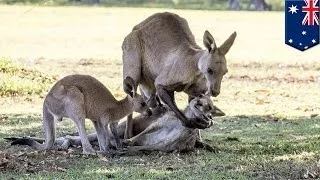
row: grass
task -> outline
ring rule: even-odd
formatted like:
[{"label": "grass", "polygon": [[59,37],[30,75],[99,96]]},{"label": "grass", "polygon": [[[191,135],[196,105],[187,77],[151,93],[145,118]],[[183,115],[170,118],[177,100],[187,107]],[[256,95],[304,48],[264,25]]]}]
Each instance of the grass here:
[{"label": "grass", "polygon": [[[231,117],[218,118],[216,125],[203,133],[207,143],[220,148],[220,152],[216,154],[201,150],[184,154],[172,153],[174,154],[159,153],[143,154],[139,155],[114,157],[107,160],[88,156],[79,156],[79,151],[66,153],[62,152],[39,152],[35,155],[33,151],[29,148],[15,147],[9,147],[9,152],[28,152],[18,157],[30,162],[29,166],[19,169],[14,169],[15,173],[7,172],[1,175],[7,179],[14,178],[21,179],[23,174],[29,174],[22,179],[60,178],[59,179],[67,178],[70,179],[102,178],[127,179],[131,178],[140,179],[151,179],[155,178],[166,179],[187,179],[191,177],[197,179],[218,179],[222,178],[235,179],[297,179],[305,177],[319,176],[318,160],[319,158],[318,152],[320,147],[319,130],[320,126],[319,122],[320,118],[303,118],[275,120],[262,116],[235,116]],[[31,115],[27,118],[22,115],[15,115],[9,114],[10,118],[2,122],[0,138],[11,135],[20,136],[29,135],[36,132],[37,136],[42,131],[41,126],[41,121],[39,115]],[[64,133],[73,131],[73,127],[68,122],[64,122],[64,129],[58,129]],[[43,167],[40,162],[45,162],[56,168]],[[36,167],[41,165],[40,171],[38,172]],[[15,129],[18,126],[23,128]],[[10,133],[3,131],[10,130]],[[51,171],[49,174],[45,171]]]},{"label": "grass", "polygon": [[19,66],[8,59],[0,58],[0,78],[1,76],[0,85],[0,96],[4,97],[5,96],[12,96],[35,95],[39,95],[43,96],[43,94],[56,79],[38,71],[32,70],[27,69]]},{"label": "grass", "polygon": [[[0,163],[7,158],[7,170],[0,172],[2,179],[100,179],[108,178],[117,179],[288,179],[319,179],[319,149],[320,105],[317,99],[320,95],[319,86],[320,54],[316,47],[302,53],[283,44],[284,35],[283,14],[279,12],[251,12],[197,11],[164,9],[125,8],[37,7],[33,8],[26,6],[0,6],[0,37],[0,55],[12,60],[15,65],[8,63],[2,63],[11,74],[20,72],[21,66],[31,72],[40,72],[34,76],[38,78],[42,74],[59,79],[66,75],[76,73],[93,75],[104,83],[117,98],[123,98],[122,80],[121,42],[133,26],[151,14],[161,11],[172,11],[186,18],[199,45],[201,45],[203,32],[207,29],[213,34],[219,46],[233,31],[237,31],[238,35],[234,45],[227,55],[229,72],[223,80],[221,93],[217,98],[213,98],[214,103],[226,113],[226,117],[218,118],[214,126],[203,133],[206,142],[221,149],[217,154],[201,150],[184,154],[172,153],[157,153],[121,156],[106,159],[100,157],[82,156],[79,149],[73,149],[67,152],[56,151],[46,152],[35,151],[28,147],[17,146],[11,147],[2,137],[33,135],[43,137],[41,116],[43,96],[26,94],[0,98]],[[58,124],[58,137],[75,131],[74,125],[69,119]],[[177,100],[179,107],[184,107],[187,101],[185,94],[177,93]],[[29,81],[24,74],[22,81],[40,85],[39,81]],[[46,93],[54,82],[50,81],[44,90]],[[92,124],[88,121],[87,131],[93,131]]]}]

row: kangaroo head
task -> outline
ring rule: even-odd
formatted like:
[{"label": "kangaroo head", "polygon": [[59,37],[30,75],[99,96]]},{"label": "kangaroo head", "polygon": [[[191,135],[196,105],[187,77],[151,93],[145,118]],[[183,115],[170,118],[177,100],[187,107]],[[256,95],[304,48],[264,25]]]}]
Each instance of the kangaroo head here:
[{"label": "kangaroo head", "polygon": [[236,37],[236,32],[230,35],[230,37],[219,47],[217,47],[214,39],[212,35],[207,31],[205,31],[203,39],[204,46],[208,49],[204,53],[200,59],[198,63],[198,68],[200,71],[205,77],[207,81],[207,94],[217,97],[215,96],[219,96],[221,83],[223,76],[228,72],[227,67],[226,60],[225,56],[233,44]]},{"label": "kangaroo head", "polygon": [[149,116],[153,114],[152,113],[150,109],[147,105],[146,101],[144,99],[142,95],[137,94],[137,88],[134,81],[131,77],[127,76],[123,81],[123,83],[124,91],[128,94],[131,99],[133,106],[133,111],[140,113],[145,113]]},{"label": "kangaroo head", "polygon": [[140,113],[145,114],[149,116],[152,115],[152,111],[151,110],[148,106],[145,100],[144,100],[143,96],[142,96],[138,94],[134,94],[136,95],[132,97],[133,107],[133,111]]},{"label": "kangaroo head", "polygon": [[214,106],[209,96],[198,96],[200,97],[195,97],[194,99],[190,101],[189,105],[196,117],[200,117],[200,118],[204,116],[210,120],[211,120],[214,118],[212,117],[223,116],[226,114],[218,108],[219,107]]}]

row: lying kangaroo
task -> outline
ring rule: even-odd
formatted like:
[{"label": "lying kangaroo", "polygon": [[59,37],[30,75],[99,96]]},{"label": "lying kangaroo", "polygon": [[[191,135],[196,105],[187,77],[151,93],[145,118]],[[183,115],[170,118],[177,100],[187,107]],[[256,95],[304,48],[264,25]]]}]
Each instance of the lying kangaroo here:
[{"label": "lying kangaroo", "polygon": [[[45,144],[34,143],[34,148],[42,150],[47,149],[52,149],[55,141],[55,125],[54,120],[61,121],[63,117],[71,118],[76,124],[80,136],[84,154],[95,154],[95,151],[92,147],[88,139],[85,128],[85,118],[91,119],[96,130],[100,149],[103,152],[108,152],[109,148],[109,139],[107,135],[107,126],[110,125],[110,128],[115,137],[117,148],[120,148],[120,141],[117,134],[117,129],[116,127],[120,119],[135,111],[140,113],[146,111],[151,112],[140,95],[130,96],[129,95],[120,101],[116,100],[107,88],[103,84],[93,77],[85,75],[69,75],[60,80],[54,85],[45,98],[43,108],[43,117],[45,136]],[[131,79],[127,78],[123,82],[130,84]],[[63,144],[62,148],[66,148],[67,144]]]},{"label": "lying kangaroo", "polygon": [[[167,152],[176,151],[185,151],[194,149],[196,143],[199,138],[200,134],[199,129],[195,128],[189,128],[184,126],[176,115],[171,111],[170,111],[164,115],[153,122],[145,129],[137,135],[129,139],[125,140],[125,143],[129,145],[129,151],[152,150],[158,150]],[[190,101],[189,105],[185,108],[184,113],[187,118],[211,119],[215,116],[221,116],[225,115],[222,111],[213,105],[209,97],[204,96],[200,98],[198,96]]]},{"label": "lying kangaroo", "polygon": [[[133,134],[135,137],[125,140],[127,144],[135,146],[129,147],[129,150],[133,151],[146,150],[158,150],[167,152],[174,151],[182,151],[194,149],[198,144],[201,148],[207,145],[199,141],[199,129],[189,128],[183,126],[175,114],[163,105],[152,109],[152,115],[148,117],[143,115],[139,115],[133,119],[134,124],[133,129]],[[220,109],[213,105],[211,100],[207,97],[197,97],[191,101],[184,112],[187,117],[197,117],[201,118],[206,115],[210,119],[216,116],[223,116],[225,115]],[[64,144],[70,146],[77,146],[81,145],[80,136],[67,136],[58,139],[56,143],[60,145]],[[11,145],[20,144],[29,145],[34,147],[35,141],[41,142],[45,141],[43,139],[27,137],[29,138],[17,138],[6,138],[9,140],[14,140]],[[120,123],[117,127],[118,134],[120,138],[124,138],[126,123],[125,121]],[[95,133],[88,135],[89,141],[94,145],[97,141],[97,137]],[[110,143],[115,144],[114,140]]]},{"label": "lying kangaroo", "polygon": [[[208,31],[204,31],[203,42],[206,49],[202,50],[196,43],[195,39],[185,19],[173,13],[166,12],[164,13],[157,13],[149,17],[134,27],[132,31],[125,38],[122,45],[123,55],[123,78],[131,77],[135,82],[134,91],[139,86],[145,96],[154,102],[157,93],[162,101],[170,107],[186,127],[205,129],[210,125],[208,119],[187,119],[185,116],[177,107],[174,100],[174,91],[178,92],[182,91],[188,94],[190,99],[204,93],[214,96],[219,95],[222,77],[227,73],[226,59],[225,56],[233,44],[236,37],[236,31],[218,48],[213,37]],[[124,85],[124,91],[128,93],[132,90]]]}]

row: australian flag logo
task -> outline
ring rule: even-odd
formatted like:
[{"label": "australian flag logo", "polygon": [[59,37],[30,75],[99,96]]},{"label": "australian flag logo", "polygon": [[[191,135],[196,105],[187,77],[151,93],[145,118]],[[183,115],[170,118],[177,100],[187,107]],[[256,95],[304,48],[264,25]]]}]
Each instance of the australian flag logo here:
[{"label": "australian flag logo", "polygon": [[285,3],[285,43],[290,46],[295,48],[301,51],[307,50],[319,44],[319,35],[320,37],[319,30],[319,0],[286,0]]}]

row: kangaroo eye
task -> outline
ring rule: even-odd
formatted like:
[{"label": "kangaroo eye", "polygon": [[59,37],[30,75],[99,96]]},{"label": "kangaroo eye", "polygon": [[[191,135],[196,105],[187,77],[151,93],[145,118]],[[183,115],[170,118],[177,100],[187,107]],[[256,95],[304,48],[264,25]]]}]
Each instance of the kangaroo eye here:
[{"label": "kangaroo eye", "polygon": [[143,102],[141,104],[142,107],[146,106],[146,104],[147,103]]},{"label": "kangaroo eye", "polygon": [[210,67],[209,69],[208,67],[207,72],[212,75],[213,73],[213,71]]}]

